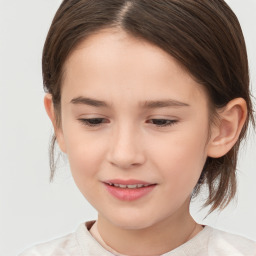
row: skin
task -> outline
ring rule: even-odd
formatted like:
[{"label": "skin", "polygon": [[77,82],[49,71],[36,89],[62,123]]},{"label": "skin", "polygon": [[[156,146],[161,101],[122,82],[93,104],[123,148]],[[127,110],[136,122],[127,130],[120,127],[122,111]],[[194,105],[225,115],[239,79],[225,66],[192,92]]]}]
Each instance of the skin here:
[{"label": "skin", "polygon": [[[119,30],[107,29],[93,35],[82,42],[71,54],[65,64],[61,101],[61,125],[57,126],[50,94],[45,96],[45,105],[47,112],[53,123],[59,146],[68,157],[73,177],[80,191],[98,212],[98,229],[104,241],[115,250],[121,253],[131,255],[159,255],[178,247],[201,231],[202,227],[194,221],[189,212],[189,207],[191,194],[199,178],[207,157],[219,157],[227,153],[237,140],[246,117],[246,104],[243,99],[235,99],[219,112],[219,123],[213,126],[209,122],[208,98],[202,87],[168,54],[156,46],[142,40],[137,39]],[[111,179],[134,179],[156,184],[153,190],[143,197],[133,201],[125,201],[115,198],[107,191],[103,182]],[[92,118],[98,124],[94,126],[88,125],[88,120]],[[146,104],[153,101],[158,104]],[[83,99],[94,99],[89,101]]]}]

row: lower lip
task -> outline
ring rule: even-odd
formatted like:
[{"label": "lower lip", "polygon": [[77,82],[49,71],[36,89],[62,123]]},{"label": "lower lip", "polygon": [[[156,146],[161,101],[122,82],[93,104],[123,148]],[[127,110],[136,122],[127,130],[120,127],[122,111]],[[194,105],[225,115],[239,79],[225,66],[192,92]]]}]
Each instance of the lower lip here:
[{"label": "lower lip", "polygon": [[105,186],[108,192],[115,197],[120,200],[127,201],[133,201],[143,197],[144,196],[145,196],[149,193],[154,189],[156,185],[152,185],[144,187],[132,189],[128,188],[124,188],[116,187],[104,183]]}]

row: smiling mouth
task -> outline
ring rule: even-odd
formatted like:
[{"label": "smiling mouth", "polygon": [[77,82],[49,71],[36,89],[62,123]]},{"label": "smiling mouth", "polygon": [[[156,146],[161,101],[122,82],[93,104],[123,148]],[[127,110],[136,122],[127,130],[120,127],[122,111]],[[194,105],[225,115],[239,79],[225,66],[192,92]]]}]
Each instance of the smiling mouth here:
[{"label": "smiling mouth", "polygon": [[123,184],[111,183],[105,183],[108,185],[119,188],[128,189],[136,189],[146,187],[148,187],[154,185],[156,184],[126,184],[128,185]]},{"label": "smiling mouth", "polygon": [[145,196],[153,191],[157,184],[155,183],[151,183],[139,180],[136,180],[132,179],[128,180],[112,179],[114,180],[110,180],[103,182],[108,192],[113,196],[118,199],[122,201],[133,201],[141,198]]}]

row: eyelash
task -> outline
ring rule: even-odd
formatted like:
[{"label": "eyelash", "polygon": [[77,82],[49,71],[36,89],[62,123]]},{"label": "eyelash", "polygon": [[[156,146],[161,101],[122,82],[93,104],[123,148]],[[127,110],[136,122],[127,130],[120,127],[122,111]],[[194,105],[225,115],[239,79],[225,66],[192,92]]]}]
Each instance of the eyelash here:
[{"label": "eyelash", "polygon": [[158,127],[164,127],[171,126],[177,123],[178,122],[177,120],[161,119],[152,119],[150,120],[149,121],[149,122],[157,126]]},{"label": "eyelash", "polygon": [[[151,123],[157,126],[158,127],[166,127],[171,126],[177,123],[178,122],[177,120],[161,119],[151,119],[146,123]],[[108,123],[106,122],[102,122],[106,119],[102,118],[92,118],[88,119],[78,119],[85,125],[91,127],[96,127],[102,125],[104,123]]]},{"label": "eyelash", "polygon": [[102,125],[104,122],[101,122],[105,119],[103,118],[92,118],[88,119],[79,119],[79,121],[80,121],[85,125],[90,127],[94,127]]}]

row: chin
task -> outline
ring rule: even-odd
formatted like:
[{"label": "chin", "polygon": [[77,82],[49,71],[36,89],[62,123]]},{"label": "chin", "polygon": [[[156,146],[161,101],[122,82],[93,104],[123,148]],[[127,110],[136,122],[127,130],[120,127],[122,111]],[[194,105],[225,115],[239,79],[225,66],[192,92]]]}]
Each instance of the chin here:
[{"label": "chin", "polygon": [[158,218],[151,215],[145,214],[140,213],[139,215],[128,213],[127,214],[117,215],[118,214],[112,215],[110,216],[109,220],[112,224],[113,225],[119,228],[129,230],[137,230],[146,229],[154,225],[160,221]]}]

